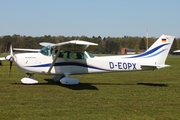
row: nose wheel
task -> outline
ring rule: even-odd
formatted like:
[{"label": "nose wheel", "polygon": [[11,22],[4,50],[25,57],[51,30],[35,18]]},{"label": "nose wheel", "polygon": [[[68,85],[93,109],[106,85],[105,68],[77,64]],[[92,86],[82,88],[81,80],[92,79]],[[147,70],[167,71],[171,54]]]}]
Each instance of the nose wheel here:
[{"label": "nose wheel", "polygon": [[33,74],[27,73],[28,77],[22,78],[21,81],[23,84],[31,85],[32,84],[37,84],[38,82],[38,80],[37,79],[33,77]]}]

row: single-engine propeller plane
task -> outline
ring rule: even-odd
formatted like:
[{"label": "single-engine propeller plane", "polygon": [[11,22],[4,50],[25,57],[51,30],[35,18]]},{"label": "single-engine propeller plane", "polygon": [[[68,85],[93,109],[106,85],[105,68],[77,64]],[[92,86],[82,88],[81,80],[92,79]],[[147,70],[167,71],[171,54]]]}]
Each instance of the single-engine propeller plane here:
[{"label": "single-engine propeller plane", "polygon": [[[15,48],[13,49],[10,45],[10,55],[0,59],[1,60],[10,60],[12,66],[12,61],[16,62],[17,67],[28,75],[28,77],[22,78],[21,81],[24,84],[34,84],[39,83],[37,79],[32,76],[36,73],[43,74],[54,75],[53,79],[54,81],[69,85],[79,84],[79,80],[75,78],[71,78],[70,75],[79,74],[98,73],[117,72],[130,71],[153,70],[170,66],[166,65],[165,62],[172,44],[175,37],[168,35],[162,35],[148,50],[141,54],[129,55],[104,56],[98,57],[86,51],[92,46],[96,46],[99,44],[78,40],[74,40],[55,44],[51,43],[40,43],[40,45],[45,46],[41,50],[35,49],[25,49]],[[23,53],[13,54],[13,50],[34,51],[33,53]]]}]

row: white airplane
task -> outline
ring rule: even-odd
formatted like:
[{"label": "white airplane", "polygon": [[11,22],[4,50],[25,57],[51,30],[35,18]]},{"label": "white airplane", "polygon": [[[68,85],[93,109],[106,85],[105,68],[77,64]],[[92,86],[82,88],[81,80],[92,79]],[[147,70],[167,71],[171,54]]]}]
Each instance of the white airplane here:
[{"label": "white airplane", "polygon": [[165,64],[165,61],[167,57],[175,36],[166,35],[162,35],[147,51],[141,54],[131,55],[104,56],[98,57],[86,51],[89,47],[98,45],[95,43],[77,40],[73,40],[71,41],[54,44],[50,43],[40,43],[40,45],[45,46],[41,50],[23,49],[13,49],[15,50],[36,51],[32,53],[25,53],[13,54],[12,46],[10,46],[10,54],[4,58],[0,58],[0,60],[7,60],[14,61],[19,69],[26,73],[29,77],[22,78],[21,81],[24,84],[34,84],[39,83],[37,79],[32,76],[36,73],[43,74],[54,75],[53,79],[54,81],[69,85],[79,84],[79,80],[75,78],[71,78],[70,75],[79,74],[98,73],[117,72],[130,71],[153,70],[162,68],[170,66]]}]

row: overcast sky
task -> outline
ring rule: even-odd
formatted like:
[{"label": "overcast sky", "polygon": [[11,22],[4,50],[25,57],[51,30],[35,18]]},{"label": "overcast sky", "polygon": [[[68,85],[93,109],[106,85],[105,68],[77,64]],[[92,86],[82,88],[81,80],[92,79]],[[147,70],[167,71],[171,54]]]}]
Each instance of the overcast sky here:
[{"label": "overcast sky", "polygon": [[131,36],[137,36],[141,37],[146,36],[146,30],[148,27],[148,33],[149,37],[158,37],[163,34],[167,34],[177,36],[175,37],[180,37],[180,0],[0,0],[0,36],[8,35],[12,35],[16,34],[28,36],[42,36],[46,35],[57,36],[61,35],[66,36],[80,36],[84,35],[90,37],[94,36],[109,37],[123,37],[124,35]]}]

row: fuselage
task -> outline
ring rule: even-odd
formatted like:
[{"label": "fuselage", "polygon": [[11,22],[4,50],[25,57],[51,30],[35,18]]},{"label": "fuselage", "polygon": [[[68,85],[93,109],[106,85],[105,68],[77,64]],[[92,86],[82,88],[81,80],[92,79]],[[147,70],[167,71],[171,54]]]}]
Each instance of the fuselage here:
[{"label": "fuselage", "polygon": [[15,62],[20,69],[26,73],[32,73],[49,74],[58,74],[56,75],[68,73],[71,74],[80,74],[93,73],[110,72],[127,71],[131,71],[142,70],[140,63],[141,61],[140,59],[130,58],[126,58],[129,56],[104,56],[100,57],[94,56],[91,54],[85,51],[86,52],[81,52],[82,58],[77,59],[74,55],[78,53],[76,52],[67,52],[66,50],[66,54],[64,51],[64,57],[60,56],[60,54],[50,72],[48,73],[48,71],[53,61],[55,54],[47,55],[42,54],[41,52],[35,53],[24,53],[16,54],[14,55],[15,59]]}]

